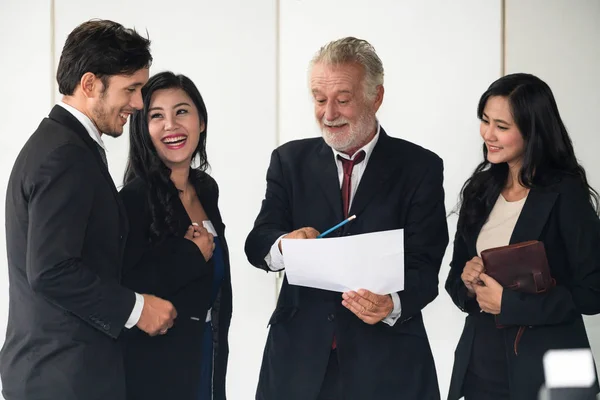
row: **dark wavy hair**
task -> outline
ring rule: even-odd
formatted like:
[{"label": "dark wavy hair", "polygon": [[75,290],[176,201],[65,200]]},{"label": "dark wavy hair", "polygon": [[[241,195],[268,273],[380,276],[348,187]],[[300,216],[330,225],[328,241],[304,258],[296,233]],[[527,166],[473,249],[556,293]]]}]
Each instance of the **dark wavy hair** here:
[{"label": "dark wavy hair", "polygon": [[105,90],[108,86],[108,77],[115,75],[130,75],[141,69],[150,67],[152,60],[150,49],[150,40],[141,36],[133,29],[127,29],[120,24],[109,20],[90,20],[76,27],[68,36],[62,51],[57,71],[57,81],[60,94],[72,95],[84,74],[90,72],[99,77],[104,85]]},{"label": "dark wavy hair", "polygon": [[[519,176],[520,183],[527,188],[542,187],[547,186],[561,174],[574,175],[588,191],[590,202],[598,214],[599,202],[599,195],[588,183],[585,171],[576,158],[571,140],[560,116],[556,102],[550,87],[542,80],[531,74],[518,73],[505,76],[493,82],[480,98],[476,116],[481,120],[486,103],[490,97],[499,96],[507,98],[513,118],[525,142],[525,147],[522,165]],[[494,204],[507,182],[509,171],[507,163],[493,164],[487,160],[487,146],[483,143],[483,160],[462,187],[459,218],[457,228],[461,235],[473,234],[475,229],[480,225],[486,213]]]},{"label": "dark wavy hair", "polygon": [[158,90],[169,89],[181,89],[190,97],[198,111],[200,123],[204,122],[204,131],[200,132],[198,144],[192,156],[192,163],[196,162],[198,166],[194,169],[190,166],[189,180],[193,183],[197,177],[197,171],[204,171],[209,167],[206,151],[206,142],[208,119],[207,111],[203,98],[194,83],[186,76],[167,71],[153,75],[142,89],[144,108],[135,112],[132,117],[130,129],[130,149],[124,179],[125,186],[136,178],[141,179],[147,187],[149,207],[152,219],[150,230],[150,241],[158,242],[169,236],[175,235],[178,229],[174,211],[175,203],[178,199],[178,190],[170,179],[171,169],[165,165],[159,157],[151,139],[148,127],[148,111],[153,94]]}]

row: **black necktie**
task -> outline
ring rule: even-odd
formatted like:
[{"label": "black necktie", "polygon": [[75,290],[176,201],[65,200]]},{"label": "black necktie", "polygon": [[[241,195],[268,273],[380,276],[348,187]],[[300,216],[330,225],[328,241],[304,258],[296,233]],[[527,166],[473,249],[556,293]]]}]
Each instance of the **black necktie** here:
[{"label": "black necktie", "polygon": [[108,165],[106,153],[103,147],[96,143],[98,151],[99,151],[101,158],[106,167],[108,168]]}]

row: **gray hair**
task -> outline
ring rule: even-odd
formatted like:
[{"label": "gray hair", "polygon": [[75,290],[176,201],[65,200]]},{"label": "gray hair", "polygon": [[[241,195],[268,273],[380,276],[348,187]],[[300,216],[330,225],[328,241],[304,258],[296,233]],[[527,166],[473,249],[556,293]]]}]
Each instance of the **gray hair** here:
[{"label": "gray hair", "polygon": [[363,67],[365,71],[365,94],[368,98],[372,98],[376,95],[378,86],[383,85],[384,79],[384,71],[382,62],[372,45],[365,40],[359,39],[352,37],[346,37],[328,43],[317,52],[310,64],[310,70],[316,63],[324,63],[330,65],[334,65],[357,63]]}]

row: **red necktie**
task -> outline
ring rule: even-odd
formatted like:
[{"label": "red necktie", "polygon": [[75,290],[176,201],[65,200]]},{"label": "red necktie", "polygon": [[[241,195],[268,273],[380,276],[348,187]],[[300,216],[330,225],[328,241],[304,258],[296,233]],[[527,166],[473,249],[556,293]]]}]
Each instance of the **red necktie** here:
[{"label": "red necktie", "polygon": [[351,184],[351,180],[353,168],[355,165],[363,161],[365,157],[365,152],[361,150],[352,161],[338,155],[338,159],[342,162],[343,168],[343,178],[341,190],[344,215],[345,219],[348,217],[350,201],[352,191]]},{"label": "red necktie", "polygon": [[[341,190],[343,207],[344,215],[345,218],[348,218],[350,199],[352,191],[351,182],[352,172],[355,165],[363,161],[365,157],[365,152],[361,150],[356,156],[353,160],[347,159],[338,155],[337,158],[342,162],[343,168],[343,178]],[[337,346],[335,336],[334,336],[332,344],[332,349],[336,349]]]}]

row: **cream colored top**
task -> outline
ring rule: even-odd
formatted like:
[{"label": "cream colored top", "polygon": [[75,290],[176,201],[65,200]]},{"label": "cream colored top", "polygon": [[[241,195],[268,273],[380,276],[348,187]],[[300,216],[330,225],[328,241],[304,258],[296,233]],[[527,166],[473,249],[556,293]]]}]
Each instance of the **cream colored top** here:
[{"label": "cream colored top", "polygon": [[481,252],[486,249],[508,245],[518,219],[527,198],[527,196],[517,201],[511,202],[506,201],[503,195],[500,194],[487,220],[481,230],[477,239],[476,247],[479,257]]}]

